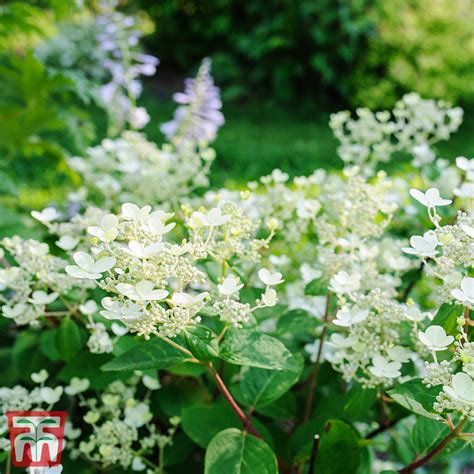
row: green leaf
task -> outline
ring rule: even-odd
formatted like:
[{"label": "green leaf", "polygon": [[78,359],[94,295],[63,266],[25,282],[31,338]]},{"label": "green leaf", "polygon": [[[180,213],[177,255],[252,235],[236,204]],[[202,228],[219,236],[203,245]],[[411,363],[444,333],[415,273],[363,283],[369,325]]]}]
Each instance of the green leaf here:
[{"label": "green leaf", "polygon": [[[437,445],[450,433],[450,429],[444,424],[428,418],[422,417],[418,417],[412,432],[412,439],[413,445],[418,455],[424,454],[432,450]],[[437,458],[449,456],[465,447],[465,441],[458,439],[454,439],[437,457]]]},{"label": "green leaf", "polygon": [[224,429],[233,427],[238,428],[243,424],[225,400],[221,398],[212,405],[206,404],[198,404],[186,407],[182,412],[182,427],[187,436],[195,443],[205,449],[214,436]]},{"label": "green leaf", "polygon": [[328,281],[321,278],[320,278],[313,280],[306,285],[305,290],[305,295],[310,296],[322,296],[327,294],[329,285]]},{"label": "green leaf", "polygon": [[278,420],[283,420],[294,419],[296,416],[297,408],[297,404],[295,395],[291,392],[286,392],[285,394],[273,402],[267,405],[261,406],[256,408],[256,412],[265,416]]},{"label": "green leaf", "polygon": [[264,369],[253,367],[246,367],[242,369],[241,374],[240,386],[242,396],[246,403],[253,407],[260,407],[271,403],[279,398],[287,392],[299,379],[303,369],[304,361],[302,356],[299,353],[298,356],[292,356],[292,361],[298,370],[287,370],[279,371]]},{"label": "green leaf", "polygon": [[264,369],[299,371],[299,365],[285,346],[277,339],[267,335],[243,329],[230,329],[220,347],[220,357],[224,360],[232,364],[263,368]]},{"label": "green leaf", "polygon": [[464,310],[464,306],[453,304],[455,305],[446,304],[446,303],[441,306],[433,319],[429,325],[438,325],[444,328],[447,334],[454,336],[458,334],[456,319],[463,314]]},{"label": "green leaf", "polygon": [[107,371],[136,370],[159,369],[179,364],[190,358],[184,353],[175,348],[158,338],[147,340],[136,340],[134,345],[124,353],[102,366],[102,370]]},{"label": "green leaf", "polygon": [[449,432],[449,428],[445,425],[437,421],[424,417],[418,417],[412,432],[412,439],[413,445],[418,454],[426,453],[439,443]]},{"label": "green leaf", "polygon": [[329,420],[324,427],[324,431],[321,436],[316,464],[314,472],[320,474],[330,474],[351,473],[356,472],[361,461],[361,453],[360,438],[356,431],[349,425],[339,420]]},{"label": "green leaf", "polygon": [[22,379],[29,380],[32,373],[37,372],[43,368],[47,367],[47,361],[38,349],[39,343],[39,332],[27,330],[19,333],[16,338],[12,351],[12,358],[13,366],[16,372]]},{"label": "green leaf", "polygon": [[112,359],[110,354],[93,354],[89,352],[83,352],[69,362],[67,364],[58,374],[58,379],[65,382],[69,382],[72,377],[85,378],[89,378],[92,389],[102,389],[115,380],[124,380],[130,377],[133,372],[109,373],[105,373],[100,370],[100,367]]},{"label": "green leaf", "polygon": [[278,472],[276,457],[271,449],[264,441],[243,432],[236,428],[229,428],[219,433],[211,440],[206,451],[205,460],[205,474],[277,474]]},{"label": "green leaf", "polygon": [[357,384],[352,388],[348,394],[348,400],[344,406],[344,410],[350,419],[360,419],[365,417],[376,400],[377,394],[377,389],[364,389],[361,385]]},{"label": "green leaf", "polygon": [[61,360],[61,355],[60,355],[56,346],[56,337],[57,329],[50,329],[42,331],[40,338],[39,345],[41,353],[50,360],[53,361]]},{"label": "green leaf", "polygon": [[204,326],[197,326],[184,332],[184,338],[189,349],[198,360],[206,362],[218,356],[218,352],[219,350],[216,338],[212,331],[208,328]]},{"label": "green leaf", "polygon": [[[62,360],[69,361],[73,359],[78,353],[82,345],[82,341],[81,332],[79,327],[71,317],[67,317],[62,320],[56,333],[55,340],[56,349]],[[54,356],[54,351],[52,355]]]},{"label": "green leaf", "polygon": [[277,330],[278,334],[289,334],[293,335],[299,333],[309,334],[314,333],[317,326],[321,324],[319,320],[305,311],[301,310],[292,310],[279,318],[277,321]]},{"label": "green leaf", "polygon": [[415,379],[399,385],[388,391],[388,393],[392,399],[410,411],[417,414],[436,420],[442,419],[441,416],[435,413],[433,409],[433,405],[437,396],[441,390],[441,387],[433,387],[429,388],[422,384],[421,379]]}]

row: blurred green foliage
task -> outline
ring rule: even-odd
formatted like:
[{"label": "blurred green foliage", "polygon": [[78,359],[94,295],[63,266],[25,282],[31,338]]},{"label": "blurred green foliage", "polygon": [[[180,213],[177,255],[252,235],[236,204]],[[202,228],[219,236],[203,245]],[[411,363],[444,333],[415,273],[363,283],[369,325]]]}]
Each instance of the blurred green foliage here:
[{"label": "blurred green foliage", "polygon": [[378,108],[391,106],[404,91],[416,91],[426,97],[450,100],[459,105],[474,104],[474,10],[472,0],[384,0],[376,2],[371,12],[371,17],[377,26],[377,34],[370,38],[366,58],[356,69],[352,77],[355,94],[352,102]]},{"label": "blurred green foliage", "polygon": [[270,0],[263,2],[243,2],[239,0],[135,0],[156,22],[156,34],[148,40],[149,47],[161,58],[164,65],[175,65],[187,72],[206,55],[213,57],[214,73],[218,83],[223,86],[224,99],[261,96],[277,99],[298,99],[297,106],[301,108],[309,96],[336,109],[346,105],[380,108],[391,106],[406,91],[416,91],[424,96],[452,100],[461,105],[474,104],[472,83],[474,76],[473,8],[471,0]]},{"label": "blurred green foliage", "polygon": [[270,0],[263,2],[243,2],[239,0],[155,0],[136,0],[156,23],[156,35],[148,40],[148,44],[161,59],[163,64],[175,64],[187,71],[203,57],[210,55],[213,60],[213,71],[218,83],[223,86],[224,99],[261,95],[269,96],[279,99],[291,99],[312,95],[349,98],[352,90],[350,73],[358,62],[363,58],[369,34],[373,33],[375,25],[366,13],[373,0],[328,0],[308,1],[286,0]]}]

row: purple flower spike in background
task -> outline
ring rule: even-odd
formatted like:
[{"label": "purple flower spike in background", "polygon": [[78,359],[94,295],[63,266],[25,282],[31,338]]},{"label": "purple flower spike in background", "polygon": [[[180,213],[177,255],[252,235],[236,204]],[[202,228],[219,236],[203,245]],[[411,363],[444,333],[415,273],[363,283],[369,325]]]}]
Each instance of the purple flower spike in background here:
[{"label": "purple flower spike in background", "polygon": [[210,73],[211,67],[211,59],[205,58],[202,62],[195,79],[189,78],[185,80],[185,92],[174,94],[173,98],[180,106],[175,110],[174,119],[161,125],[160,129],[167,139],[173,141],[179,146],[180,144],[192,142],[209,144],[214,141],[218,130],[224,123],[224,116],[220,110],[222,107],[222,102],[220,98],[220,89],[216,86]]}]

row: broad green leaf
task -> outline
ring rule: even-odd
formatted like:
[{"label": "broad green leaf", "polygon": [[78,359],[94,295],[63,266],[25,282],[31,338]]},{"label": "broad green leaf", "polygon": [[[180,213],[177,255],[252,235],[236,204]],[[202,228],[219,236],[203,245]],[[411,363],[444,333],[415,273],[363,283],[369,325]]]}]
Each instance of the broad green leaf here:
[{"label": "broad green leaf", "polygon": [[441,419],[441,416],[435,413],[433,409],[433,405],[442,387],[433,387],[429,388],[422,384],[421,379],[415,379],[399,385],[388,391],[388,393],[392,399],[410,411],[417,414],[436,420]]},{"label": "broad green leaf", "polygon": [[361,461],[361,452],[360,437],[352,427],[340,420],[329,420],[326,424],[320,440],[318,454],[315,467],[314,472],[320,474],[330,474],[351,473],[356,472]]},{"label": "broad green leaf", "polygon": [[246,403],[255,408],[270,404],[282,396],[299,380],[303,367],[304,362],[302,357],[299,353],[298,356],[293,356],[292,360],[297,368],[297,370],[286,370],[278,371],[253,367],[246,367],[242,369],[241,374],[240,386],[242,395]]},{"label": "broad green leaf", "polygon": [[81,332],[79,326],[75,323],[73,319],[69,317],[65,317],[62,321],[56,333],[55,339],[55,343],[57,351],[60,355],[62,360],[69,361],[73,359],[78,353],[82,345],[82,341]]},{"label": "broad green leaf", "polygon": [[102,366],[102,370],[107,371],[138,370],[155,369],[160,369],[179,364],[190,358],[187,355],[158,338],[147,340],[137,340],[135,344],[128,350],[124,353]]},{"label": "broad green leaf", "polygon": [[324,278],[319,278],[313,280],[306,285],[305,290],[305,295],[312,296],[322,296],[327,294],[329,285],[328,281],[323,279]]},{"label": "broad green leaf", "polygon": [[49,360],[54,361],[61,360],[61,355],[60,355],[56,346],[56,337],[57,329],[50,329],[42,331],[40,338],[39,345],[41,353],[46,356]]},{"label": "broad green leaf", "polygon": [[237,428],[242,426],[242,423],[225,400],[221,398],[211,405],[207,404],[198,404],[186,407],[182,412],[182,427],[187,436],[194,442],[205,449],[213,437],[224,429],[233,427]]},{"label": "broad green leaf", "polygon": [[39,332],[30,330],[26,330],[19,333],[16,338],[12,351],[12,360],[15,371],[22,379],[29,380],[32,372],[37,372],[43,368],[47,367],[47,361],[38,349],[39,343]]},{"label": "broad green leaf", "polygon": [[463,306],[454,304],[454,305],[444,303],[439,309],[432,321],[431,321],[430,325],[438,325],[444,328],[447,334],[455,336],[458,334],[457,327],[456,319],[463,314],[464,310]]},{"label": "broad green leaf", "polygon": [[221,345],[219,356],[224,360],[232,364],[263,368],[264,369],[299,371],[299,365],[285,346],[277,339],[267,335],[243,329],[230,329]]},{"label": "broad green leaf", "polygon": [[412,432],[412,439],[413,445],[418,454],[423,454],[430,450],[440,442],[449,432],[449,428],[438,421],[423,417],[418,417]]},{"label": "broad green leaf", "polygon": [[84,351],[68,363],[58,374],[58,379],[65,382],[69,382],[72,377],[84,378],[88,378],[90,381],[92,389],[102,389],[115,380],[124,380],[130,377],[132,373],[131,371],[125,371],[118,373],[113,372],[105,373],[99,368],[111,359],[113,357],[109,354],[94,354]]},{"label": "broad green leaf", "polygon": [[348,400],[344,406],[344,411],[346,412],[350,419],[357,419],[366,418],[369,411],[376,400],[377,394],[376,389],[365,389],[359,385],[355,385],[348,394]]},{"label": "broad green leaf", "polygon": [[236,428],[228,428],[215,436],[208,445],[205,458],[205,474],[277,474],[278,472],[276,457],[270,447],[263,441]]},{"label": "broad green leaf", "polygon": [[[418,455],[424,454],[432,450],[437,445],[450,433],[450,429],[446,425],[435,420],[423,417],[419,417],[416,422],[412,432],[412,439],[413,445]],[[465,447],[465,442],[459,438],[451,442],[437,457],[437,458],[449,456]]]},{"label": "broad green leaf", "polygon": [[256,408],[256,412],[265,416],[278,420],[284,420],[293,419],[296,417],[297,407],[297,403],[295,395],[291,392],[286,392],[285,394],[273,402],[267,405]]},{"label": "broad green leaf", "polygon": [[277,321],[277,330],[278,334],[289,334],[293,335],[299,333],[310,334],[314,332],[317,326],[321,324],[319,320],[305,311],[301,310],[292,310],[279,318]]},{"label": "broad green leaf", "polygon": [[202,326],[197,326],[184,332],[184,338],[189,349],[197,359],[206,362],[218,356],[218,344],[214,334],[209,328]]},{"label": "broad green leaf", "polygon": [[212,394],[195,379],[189,378],[175,378],[172,382],[165,385],[153,394],[153,413],[158,409],[168,417],[178,416],[182,418],[182,412],[188,407],[200,404],[210,403],[212,398]]}]

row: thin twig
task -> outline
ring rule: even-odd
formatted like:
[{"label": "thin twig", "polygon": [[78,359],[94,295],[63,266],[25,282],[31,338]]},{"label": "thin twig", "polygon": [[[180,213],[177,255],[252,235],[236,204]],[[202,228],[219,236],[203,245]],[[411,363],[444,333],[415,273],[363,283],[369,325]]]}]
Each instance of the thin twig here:
[{"label": "thin twig", "polygon": [[416,459],[410,464],[398,471],[399,474],[408,474],[423,466],[440,453],[441,453],[448,444],[459,435],[462,429],[467,422],[467,418],[464,418],[458,425],[455,430],[450,432],[442,441],[423,457],[417,460]]},{"label": "thin twig", "polygon": [[371,439],[391,428],[398,423],[399,419],[388,421],[387,421],[374,430],[368,433],[365,437],[365,439]]},{"label": "thin twig", "polygon": [[248,429],[251,434],[261,439],[262,437],[258,431],[254,427],[249,416],[248,418],[236,402],[225,384],[218,373],[213,366],[212,363],[208,363],[206,366],[211,374],[219,389],[231,407],[243,423],[244,429]]},{"label": "thin twig", "polygon": [[313,474],[314,468],[318,453],[320,438],[319,434],[315,434],[313,439],[313,443],[310,458],[309,465],[308,474]]},{"label": "thin twig", "polygon": [[326,335],[328,328],[328,319],[331,294],[332,293],[328,292],[326,300],[326,304],[325,311],[323,319],[325,325],[320,336],[317,355],[314,368],[312,372],[309,384],[308,394],[306,402],[304,415],[303,422],[308,420],[311,414],[312,407],[315,389],[316,389],[317,383],[320,367],[320,363],[322,352],[323,347]]}]

